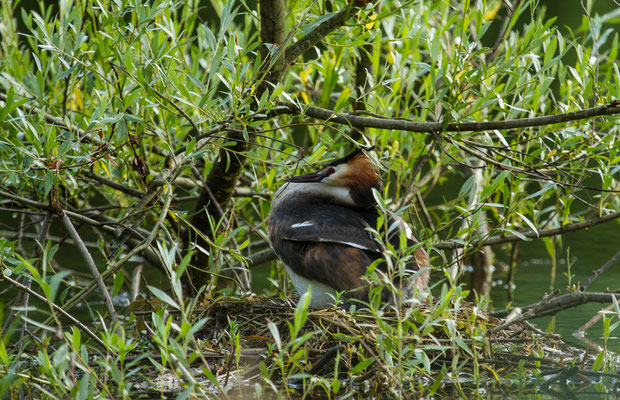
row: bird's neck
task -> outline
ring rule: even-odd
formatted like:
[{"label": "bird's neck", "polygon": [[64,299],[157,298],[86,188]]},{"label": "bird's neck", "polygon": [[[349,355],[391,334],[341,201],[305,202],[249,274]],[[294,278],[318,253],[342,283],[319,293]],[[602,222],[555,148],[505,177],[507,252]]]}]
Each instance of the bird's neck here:
[{"label": "bird's neck", "polygon": [[353,189],[350,190],[350,196],[358,208],[364,209],[368,209],[376,206],[376,202],[373,194],[371,189],[375,189],[380,192],[382,191],[382,186],[380,181],[376,181],[362,186],[357,186]]},{"label": "bird's neck", "polygon": [[286,184],[279,188],[272,200],[272,210],[279,204],[284,202],[289,203],[328,203],[358,209],[368,209],[374,207],[376,204],[372,191],[373,187],[380,191],[381,187],[380,184],[361,187],[357,190],[348,188],[343,186],[334,186],[318,183],[297,183],[294,182]]}]

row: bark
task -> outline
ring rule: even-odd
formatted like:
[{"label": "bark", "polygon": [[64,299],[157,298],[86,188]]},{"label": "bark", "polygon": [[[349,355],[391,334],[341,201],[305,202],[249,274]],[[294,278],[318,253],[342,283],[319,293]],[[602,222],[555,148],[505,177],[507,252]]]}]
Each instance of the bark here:
[{"label": "bark", "polygon": [[[296,42],[287,47],[286,25],[286,9],[284,0],[261,0],[260,5],[261,73],[255,98],[260,99],[265,90],[270,90],[282,80],[288,66],[294,63],[304,52],[320,42],[323,38],[346,23],[349,18],[359,12],[359,7],[352,3],[329,18]],[[234,145],[224,147],[220,150],[218,158],[213,164],[205,182],[206,187],[201,194],[195,208],[195,214],[191,221],[194,228],[206,236],[197,235],[196,242],[201,248],[210,251],[207,239],[212,235],[209,215],[217,222],[224,217],[234,190],[244,168],[245,159],[244,155],[250,146],[240,133],[231,132],[228,139],[235,141]],[[208,283],[213,272],[207,270],[209,265],[209,255],[199,250],[194,257],[193,264],[196,268],[189,268],[189,288],[195,288]],[[250,132],[250,142],[253,134]],[[233,275],[225,272],[228,276]]]},{"label": "bark", "polygon": [[[372,83],[368,78],[374,74],[373,66],[369,56],[373,50],[373,44],[364,44],[360,50],[360,56],[356,64],[355,79],[356,97],[353,105],[353,109],[355,112],[366,111],[366,93]],[[352,138],[356,140],[359,140],[366,130],[364,127],[353,127]]]},{"label": "bark", "polygon": [[560,114],[526,118],[509,119],[493,121],[451,123],[445,125],[443,121],[435,122],[421,122],[398,118],[383,118],[358,116],[348,113],[337,113],[332,110],[306,105],[299,105],[291,103],[282,103],[280,108],[276,110],[271,114],[302,115],[334,123],[360,127],[375,128],[379,129],[434,133],[441,132],[482,131],[498,129],[512,129],[541,126],[556,124],[586,119],[594,117],[620,114],[620,100],[615,100],[609,103],[599,106],[582,110]]},{"label": "bark", "polygon": [[[522,321],[556,314],[564,310],[574,308],[580,305],[593,302],[600,303],[613,303],[612,297],[620,301],[620,293],[598,293],[576,292],[572,292],[551,299],[547,298],[540,302],[522,308],[523,314],[489,331],[491,333],[495,332]],[[488,314],[498,318],[504,317],[508,314],[507,310],[496,311]],[[560,291],[558,290],[553,294],[556,294]]]},{"label": "bark", "polygon": [[[213,234],[209,216],[213,218],[216,224],[224,217],[222,211],[227,209],[234,190],[244,168],[245,159],[243,155],[248,148],[248,144],[244,141],[242,136],[236,133],[228,135],[234,139],[241,139],[233,145],[221,148],[218,158],[214,163],[205,181],[206,188],[202,190],[196,205],[195,213],[191,221],[194,228],[198,230],[203,234],[195,237],[196,243],[200,248],[210,252],[210,245],[203,237],[213,238]],[[199,249],[194,256],[193,265],[197,268],[189,268],[190,280],[188,288],[195,289],[203,284],[207,283],[212,275],[207,271],[209,264],[209,255]]]},{"label": "bark", "polygon": [[[492,270],[493,254],[490,246],[483,246],[475,252],[470,259],[474,269],[472,276],[471,286],[479,295],[488,297],[490,293],[492,278]],[[474,179],[475,191],[469,200],[469,209],[472,210],[480,203],[480,195],[484,187],[483,171],[480,167],[483,165],[481,160],[474,160],[474,169],[466,172],[470,172]],[[487,237],[491,234],[487,219],[486,211],[481,211],[479,217],[480,224],[475,228],[475,234],[480,237]],[[458,276],[465,257],[466,249],[462,248],[456,248],[456,262],[449,270],[453,280]],[[473,218],[473,214],[471,216],[463,220],[461,224],[462,229],[465,229],[472,224]],[[468,234],[462,234],[460,240],[466,240]]]},{"label": "bark", "polygon": [[[244,155],[249,146],[241,133],[231,132],[229,138],[234,144],[222,147],[217,158],[214,162],[205,182],[206,187],[201,193],[196,205],[194,216],[191,221],[194,228],[198,230],[207,237],[212,237],[212,229],[209,216],[213,218],[216,223],[224,218],[223,212],[227,209],[238,181],[243,171],[246,159]],[[285,68],[283,47],[286,33],[285,26],[285,16],[286,10],[284,0],[269,0],[260,2],[262,71],[263,80],[259,85],[256,98],[260,98],[263,92],[280,81],[284,73]],[[207,271],[209,264],[209,255],[202,251],[198,251],[193,260],[193,264],[196,268],[189,268],[190,285],[186,286],[194,289],[210,281],[212,271]],[[208,243],[202,235],[198,235],[196,239],[197,244],[203,249],[210,252]]]},{"label": "bark", "polygon": [[262,95],[263,91],[276,84],[282,79],[286,68],[286,64],[284,54],[284,50],[286,35],[285,23],[286,11],[284,0],[273,0],[269,1],[260,1],[260,8],[261,28],[260,37],[262,44],[260,48],[263,66],[263,70],[266,74],[265,78],[259,87],[257,98]]}]

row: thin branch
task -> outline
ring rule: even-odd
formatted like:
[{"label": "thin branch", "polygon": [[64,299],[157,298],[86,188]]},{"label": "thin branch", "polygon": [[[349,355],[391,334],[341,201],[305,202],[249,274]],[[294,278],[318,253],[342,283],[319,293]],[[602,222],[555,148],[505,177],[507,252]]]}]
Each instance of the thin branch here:
[{"label": "thin branch", "polygon": [[76,244],[79,251],[90,270],[100,290],[105,305],[115,325],[118,325],[118,319],[112,300],[101,275],[99,272],[97,267],[88,250],[71,221],[69,217],[65,214],[63,214],[62,219],[64,226]]},{"label": "thin branch", "polygon": [[[101,274],[102,279],[106,279],[117,271],[132,258],[149,248],[151,243],[156,237],[169,210],[172,197],[170,188],[168,190],[161,211],[156,222],[151,231],[149,236],[137,245],[120,260],[116,262],[111,262],[107,269]],[[85,299],[92,290],[97,286],[97,282],[91,282],[90,284],[82,289],[77,293],[63,305],[67,311]],[[42,324],[46,325],[50,323],[51,319],[49,318]],[[38,332],[40,328],[34,331]]]},{"label": "thin branch", "polygon": [[[525,319],[532,319],[555,314],[566,309],[573,308],[583,304],[592,302],[605,303],[611,303],[613,297],[620,301],[620,293],[598,293],[572,292],[553,299],[544,304],[538,303],[532,304],[522,308],[525,313],[511,321],[511,322],[520,318],[533,310]],[[498,317],[502,317],[507,314],[507,310],[501,310],[499,311],[490,313],[491,316]]]},{"label": "thin branch", "polygon": [[503,4],[508,11],[503,22],[502,28],[500,33],[497,37],[490,56],[488,60],[486,61],[489,66],[493,60],[494,61],[498,53],[501,44],[508,31],[510,24],[511,19],[512,19],[515,7],[511,5],[508,1],[504,0]]},{"label": "thin branch", "polygon": [[344,25],[348,19],[357,14],[360,10],[360,8],[354,5],[355,1],[350,1],[348,6],[334,14],[334,15],[323,22],[303,37],[285,49],[285,54],[286,66],[295,63],[296,59],[309,49],[317,44],[328,35],[338,28]]},{"label": "thin branch", "polygon": [[592,273],[585,283],[581,285],[581,291],[585,291],[591,284],[597,276],[601,274],[611,267],[614,263],[620,259],[620,251],[619,251],[610,259],[602,266],[598,269],[592,272]]},{"label": "thin branch", "polygon": [[614,100],[607,104],[579,111],[529,118],[523,118],[495,121],[453,123],[435,122],[418,122],[409,120],[390,118],[361,117],[348,113],[338,113],[332,110],[306,105],[298,105],[291,103],[283,103],[280,108],[274,110],[274,114],[282,114],[303,115],[327,121],[351,126],[393,130],[399,130],[425,133],[446,132],[481,131],[500,129],[513,129],[549,125],[581,120],[594,117],[601,116],[620,114],[620,100]]},{"label": "thin branch", "polygon": [[487,246],[505,243],[521,241],[525,238],[534,239],[550,236],[553,236],[589,228],[593,226],[614,220],[620,218],[620,211],[597,218],[576,223],[564,225],[558,228],[535,232],[533,231],[521,231],[518,235],[494,236],[486,239],[482,239],[467,243],[452,241],[443,242],[434,245],[435,248],[445,250],[452,250],[455,246],[460,247],[470,246],[469,247]]},{"label": "thin branch", "polygon": [[509,306],[512,306],[514,303],[514,283],[515,271],[517,266],[519,255],[519,242],[514,242],[511,247],[508,276],[507,283],[508,287],[507,292],[507,301]]},{"label": "thin branch", "polygon": [[138,190],[128,187],[124,186],[121,184],[94,173],[90,170],[86,170],[81,173],[85,176],[105,185],[112,188],[134,197],[141,198],[146,194]]},{"label": "thin branch", "polygon": [[[275,252],[269,247],[259,251],[250,255],[246,258],[249,268],[253,268],[273,260],[277,258]],[[240,262],[234,264],[231,268],[243,268],[244,264]]]},{"label": "thin branch", "polygon": [[85,325],[70,314],[62,308],[54,303],[49,301],[47,298],[41,295],[27,286],[5,275],[4,274],[3,279],[20,289],[48,304],[61,314],[67,318],[85,332],[98,343],[103,347],[111,351],[101,339]]}]

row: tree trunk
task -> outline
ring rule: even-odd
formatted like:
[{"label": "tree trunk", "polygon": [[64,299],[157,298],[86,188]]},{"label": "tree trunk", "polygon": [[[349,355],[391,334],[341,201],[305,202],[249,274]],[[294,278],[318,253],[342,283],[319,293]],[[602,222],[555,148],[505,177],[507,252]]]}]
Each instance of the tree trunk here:
[{"label": "tree trunk", "polygon": [[[244,155],[251,145],[238,133],[229,133],[228,137],[234,144],[222,147],[206,179],[206,187],[200,195],[195,208],[195,213],[191,221],[194,228],[207,237],[212,238],[213,234],[209,220],[211,216],[217,224],[224,217],[234,190],[244,169],[246,159]],[[280,81],[285,71],[284,55],[285,25],[285,5],[284,0],[269,0],[260,2],[261,32],[262,78],[257,91],[256,98],[260,99],[263,92]],[[234,271],[209,271],[209,255],[199,249],[195,255],[192,263],[194,267],[188,270],[190,281],[188,287],[195,289],[210,282],[213,272],[220,272],[227,276],[232,276]],[[202,249],[211,252],[208,242],[201,235],[196,235],[196,244]],[[250,130],[250,141],[253,134]],[[249,278],[242,281],[249,282]]]}]

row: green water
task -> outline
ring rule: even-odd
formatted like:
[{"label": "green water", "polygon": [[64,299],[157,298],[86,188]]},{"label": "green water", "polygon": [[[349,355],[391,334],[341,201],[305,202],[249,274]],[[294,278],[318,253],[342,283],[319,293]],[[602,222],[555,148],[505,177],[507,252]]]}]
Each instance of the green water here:
[{"label": "green water", "polygon": [[[594,269],[598,269],[620,250],[620,223],[612,221],[606,224],[597,226],[590,229],[566,234],[562,236],[562,247],[556,244],[556,274],[554,284],[552,280],[552,259],[542,242],[535,240],[521,244],[521,259],[515,277],[515,305],[520,307],[537,302],[554,288],[559,288],[564,294],[569,284],[569,260],[571,277],[570,284],[586,281]],[[574,344],[586,345],[586,343],[572,336],[573,332],[593,317],[600,310],[606,308],[608,304],[598,303],[588,303],[573,309],[562,311],[554,317],[544,317],[530,321],[541,329],[559,333],[565,341]],[[588,289],[588,292],[599,292],[620,289],[620,261],[618,261],[602,275],[597,277]],[[496,286],[492,290],[493,309],[502,309],[506,306],[507,292],[505,287],[506,275],[494,277]],[[599,321],[587,330],[585,338],[602,345],[605,341],[603,337],[603,323]],[[612,332],[608,342],[608,348],[613,351],[620,351],[620,327],[617,331]]]}]

